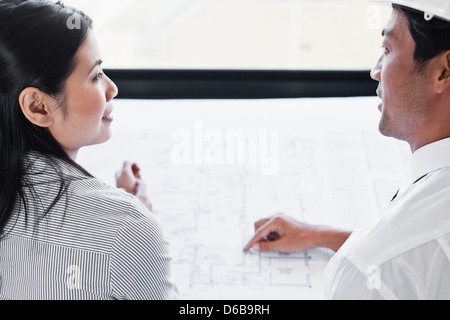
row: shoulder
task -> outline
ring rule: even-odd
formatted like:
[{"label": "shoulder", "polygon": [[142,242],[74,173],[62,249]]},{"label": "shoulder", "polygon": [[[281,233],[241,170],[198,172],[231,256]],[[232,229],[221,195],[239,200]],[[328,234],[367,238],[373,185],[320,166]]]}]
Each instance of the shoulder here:
[{"label": "shoulder", "polygon": [[449,238],[449,234],[444,236],[434,239],[392,258],[380,266],[381,276],[386,284],[390,285],[392,290],[399,299],[450,299],[450,294],[447,289],[450,285],[450,264],[448,256],[446,252]]},{"label": "shoulder", "polygon": [[84,177],[84,178],[73,180],[70,185],[68,192],[69,199],[72,204],[76,205],[96,208],[96,215],[103,211],[111,213],[114,212],[120,212],[125,215],[132,217],[139,217],[149,214],[148,209],[134,196],[122,190],[107,184],[95,178]]},{"label": "shoulder", "polygon": [[[118,242],[124,242],[123,238],[129,237],[129,243],[135,242],[138,235],[149,237],[163,238],[163,233],[158,220],[138,198],[124,191],[106,184],[97,178],[91,177],[71,175],[67,190],[49,214],[48,219],[52,221],[55,226],[60,226],[52,232],[58,234],[60,239],[70,237],[70,245],[76,247],[83,247],[89,250],[110,255]],[[54,187],[54,189],[41,187],[38,191],[41,199],[50,202],[54,200],[57,191]]]},{"label": "shoulder", "polygon": [[448,192],[450,188],[450,167],[446,167],[430,172],[421,178],[415,183],[411,184],[405,191],[405,202],[410,204],[415,203],[422,201],[432,201],[436,200],[436,193],[438,193],[440,200],[446,202],[450,202],[450,195]]},{"label": "shoulder", "polygon": [[[34,190],[31,199],[39,199],[39,203],[48,208],[51,203],[58,199],[46,218],[54,228],[51,232],[58,239],[71,239],[64,242],[71,246],[84,248],[106,254],[116,251],[123,245],[134,251],[139,247],[144,247],[150,242],[153,247],[164,246],[166,241],[159,221],[138,198],[118,188],[111,186],[96,178],[85,174],[76,168],[59,160],[54,163],[31,152],[25,163],[29,180]],[[67,189],[62,188],[63,181],[67,181]],[[57,194],[62,192],[61,196],[57,199]]]},{"label": "shoulder", "polygon": [[177,290],[171,279],[171,266],[172,258],[169,243],[157,217],[150,213],[138,199],[131,198],[127,214],[121,218],[121,224],[117,227],[111,247],[110,255],[111,285],[116,299],[136,300],[140,299],[149,300],[158,299],[156,300],[173,299],[177,296]]},{"label": "shoulder", "polygon": [[[360,265],[356,265],[343,254],[338,252],[332,259],[326,269],[325,276],[327,297],[333,299],[417,299],[449,299],[450,295],[448,291],[450,284],[450,262],[440,243],[440,239],[428,242],[396,256],[380,264],[367,265],[365,270],[361,269]],[[447,235],[443,241],[449,241],[449,235]]]},{"label": "shoulder", "polygon": [[357,264],[362,264],[364,271],[369,263],[379,265],[392,258],[450,233],[450,220],[448,216],[448,209],[450,205],[450,168],[443,168],[429,174],[418,183],[410,186],[400,194],[398,198],[389,205],[371,225],[356,230],[344,245],[342,252]]},{"label": "shoulder", "polygon": [[112,254],[118,254],[118,251],[123,256],[133,255],[144,250],[149,250],[165,247],[167,242],[159,220],[138,198],[120,189],[110,186],[95,178],[92,178],[75,181],[72,186],[69,206],[83,210],[78,210],[81,216],[84,212],[84,217],[88,223],[95,223],[104,228],[99,232],[108,233],[108,237],[113,239],[111,249]]},{"label": "shoulder", "polygon": [[[366,271],[362,271],[358,268],[345,256],[338,252],[333,257],[328,264],[325,270],[324,276],[325,288],[325,294],[327,299],[349,300],[368,300],[391,299],[395,299],[395,297],[388,291],[386,286],[381,286],[380,269],[376,266],[369,266]],[[383,288],[383,292],[379,290]]]},{"label": "shoulder", "polygon": [[75,181],[71,186],[68,201],[69,207],[76,210],[81,219],[87,218],[87,221],[98,222],[111,228],[110,231],[116,234],[120,231],[130,234],[141,234],[151,232],[159,232],[159,221],[138,198],[124,191],[108,185],[94,178]]}]

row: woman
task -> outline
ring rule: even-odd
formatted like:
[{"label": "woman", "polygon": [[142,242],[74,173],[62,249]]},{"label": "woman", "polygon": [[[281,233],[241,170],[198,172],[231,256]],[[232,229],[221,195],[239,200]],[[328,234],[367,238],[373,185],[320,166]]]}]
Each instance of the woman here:
[{"label": "woman", "polygon": [[[169,277],[171,259],[168,253],[168,244],[157,220],[148,210],[149,204],[144,194],[141,202],[134,196],[122,190],[110,187],[97,180],[75,162],[79,149],[85,146],[102,143],[110,138],[112,100],[117,94],[117,86],[102,73],[100,52],[92,28],[92,21],[83,12],[48,1],[2,0],[0,4],[0,299],[172,299],[176,291]],[[118,177],[118,185],[127,191],[139,194],[142,190],[138,167],[127,162]],[[67,22],[76,21],[75,28]]]}]

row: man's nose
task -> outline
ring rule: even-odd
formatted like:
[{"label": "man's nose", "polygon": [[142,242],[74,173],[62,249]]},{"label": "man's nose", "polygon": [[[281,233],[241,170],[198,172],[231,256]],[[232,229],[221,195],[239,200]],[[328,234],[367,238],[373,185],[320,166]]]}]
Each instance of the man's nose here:
[{"label": "man's nose", "polygon": [[370,73],[372,79],[377,81],[381,81],[381,73],[383,60],[383,56],[381,56],[376,64],[371,71],[371,75]]}]

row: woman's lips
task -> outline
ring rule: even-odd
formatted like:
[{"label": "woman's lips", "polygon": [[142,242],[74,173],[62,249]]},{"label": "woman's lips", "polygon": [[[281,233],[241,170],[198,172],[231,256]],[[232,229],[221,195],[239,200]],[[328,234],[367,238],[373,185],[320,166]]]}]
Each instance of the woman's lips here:
[{"label": "woman's lips", "polygon": [[114,119],[111,114],[108,115],[102,118],[103,121],[112,122]]},{"label": "woman's lips", "polygon": [[114,110],[112,106],[110,106],[105,110],[105,114],[106,114],[102,119],[103,121],[112,122],[114,120],[112,114]]}]

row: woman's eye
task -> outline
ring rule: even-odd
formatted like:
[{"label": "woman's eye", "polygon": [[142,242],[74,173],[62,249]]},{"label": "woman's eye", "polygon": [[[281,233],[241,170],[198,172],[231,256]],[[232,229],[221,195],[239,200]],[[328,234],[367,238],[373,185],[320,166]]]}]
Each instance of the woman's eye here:
[{"label": "woman's eye", "polygon": [[102,78],[104,74],[103,73],[99,73],[94,77],[93,81],[97,81],[101,79]]}]

